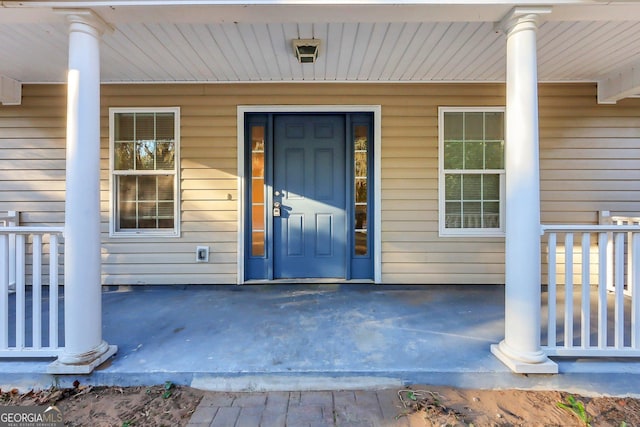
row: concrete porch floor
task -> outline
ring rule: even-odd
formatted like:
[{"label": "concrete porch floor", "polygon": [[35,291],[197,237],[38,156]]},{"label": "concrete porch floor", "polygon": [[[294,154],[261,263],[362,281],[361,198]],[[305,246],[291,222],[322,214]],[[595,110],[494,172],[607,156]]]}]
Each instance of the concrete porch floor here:
[{"label": "concrete porch floor", "polygon": [[449,385],[470,388],[558,389],[585,394],[640,395],[640,359],[598,360],[554,359],[559,363],[560,375],[514,375],[490,353],[490,346],[504,337],[504,286],[389,286],[358,284],[264,284],[248,286],[214,286],[106,288],[103,297],[103,336],[106,341],[119,347],[117,355],[89,375],[52,375],[45,373],[50,360],[18,360],[0,359],[0,387],[41,388],[53,385],[70,386],[77,379],[83,384],[124,386],[159,384],[167,381],[216,391],[249,391],[371,389],[397,387],[407,384]]}]

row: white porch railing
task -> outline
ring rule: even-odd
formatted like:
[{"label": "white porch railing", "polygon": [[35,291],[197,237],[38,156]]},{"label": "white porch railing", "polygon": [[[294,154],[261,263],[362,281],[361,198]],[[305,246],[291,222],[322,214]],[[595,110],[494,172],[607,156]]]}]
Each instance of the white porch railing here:
[{"label": "white porch railing", "polygon": [[[7,226],[0,228],[0,357],[56,357],[61,351],[59,331],[61,319],[59,315],[59,305],[60,290],[58,282],[59,273],[58,250],[64,227],[37,227]],[[9,293],[11,271],[15,272],[15,293]],[[42,283],[48,275],[48,284]],[[48,263],[48,274],[44,273]],[[48,285],[48,292],[43,292]]]},{"label": "white porch railing", "polygon": [[[11,234],[9,237],[9,292],[15,292],[15,234]],[[15,211],[7,211],[3,212],[0,212],[0,225],[6,227],[16,226],[19,225],[19,212]]]},{"label": "white porch railing", "polygon": [[[612,216],[610,211],[599,211],[599,224],[604,225],[640,225],[640,217],[621,216],[619,215]],[[607,247],[607,264],[608,268],[607,283],[607,288],[610,292],[615,290],[615,284],[613,278],[613,239],[610,232]],[[631,246],[627,248],[627,277],[631,277],[632,272],[631,271],[633,253],[633,249]],[[631,280],[626,280],[624,291],[625,295],[631,296],[633,291],[633,284]]]},{"label": "white porch railing", "polygon": [[[543,314],[543,330],[541,334],[543,349],[549,356],[596,357],[640,357],[640,298],[638,294],[625,297],[625,289],[638,288],[640,279],[640,226],[628,225],[542,225],[542,234],[546,235],[547,251],[547,264],[546,274],[548,282],[547,302],[548,310]],[[613,292],[607,292],[608,277],[613,284]],[[546,313],[548,325],[544,331],[544,317]]]}]

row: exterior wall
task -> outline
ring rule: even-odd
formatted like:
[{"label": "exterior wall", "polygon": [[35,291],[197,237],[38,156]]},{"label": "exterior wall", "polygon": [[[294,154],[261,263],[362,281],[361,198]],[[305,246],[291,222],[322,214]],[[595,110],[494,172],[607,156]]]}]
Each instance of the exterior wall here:
[{"label": "exterior wall", "polygon": [[[382,105],[382,275],[384,283],[468,283],[485,284],[504,283],[504,238],[438,238],[438,106],[504,106],[504,86],[494,84],[295,84],[265,84],[103,85],[102,90],[102,143],[103,283],[108,284],[152,284],[235,283],[237,267],[238,208],[236,105],[355,104]],[[597,105],[595,84],[566,84],[540,86],[541,195],[543,223],[596,223],[598,209],[637,215],[640,210],[640,99],[623,100],[616,105]],[[179,238],[109,238],[108,107],[155,107],[159,106],[181,106],[181,208],[182,232]],[[0,210],[20,210],[22,224],[60,225],[64,222],[65,90],[64,85],[25,85],[22,106],[0,106]],[[195,263],[195,246],[210,245],[210,263]]]}]

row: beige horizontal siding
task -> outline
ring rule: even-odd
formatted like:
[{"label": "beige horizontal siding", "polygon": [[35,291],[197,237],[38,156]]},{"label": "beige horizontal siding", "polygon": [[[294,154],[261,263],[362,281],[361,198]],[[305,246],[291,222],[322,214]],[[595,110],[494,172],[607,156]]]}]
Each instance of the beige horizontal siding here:
[{"label": "beige horizontal siding", "polygon": [[[101,181],[103,283],[108,284],[151,284],[236,283],[238,214],[236,110],[238,105],[350,104],[348,105],[382,105],[382,276],[384,283],[504,283],[504,238],[438,237],[438,106],[500,106],[504,104],[504,85],[470,84],[243,84],[193,85],[106,85],[102,87],[102,162]],[[596,223],[598,210],[640,214],[640,100],[624,100],[615,105],[597,105],[595,84],[545,84],[540,86],[540,147],[542,221],[546,223]],[[179,106],[181,110],[181,236],[177,238],[109,238],[108,107],[152,107]],[[0,106],[0,210],[20,210],[22,223],[56,225],[64,223],[65,93],[64,85],[25,85],[21,106]],[[210,246],[210,263],[195,264],[195,246]]]}]

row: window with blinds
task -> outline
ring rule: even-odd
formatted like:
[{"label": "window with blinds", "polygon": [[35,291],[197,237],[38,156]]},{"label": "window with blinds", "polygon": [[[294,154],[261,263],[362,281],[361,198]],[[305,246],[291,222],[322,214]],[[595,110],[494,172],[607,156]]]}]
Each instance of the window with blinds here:
[{"label": "window with blinds", "polygon": [[160,235],[175,236],[179,234],[178,166],[179,126],[179,108],[143,109],[131,109],[111,108],[110,113],[110,163],[112,212],[110,235]]}]

